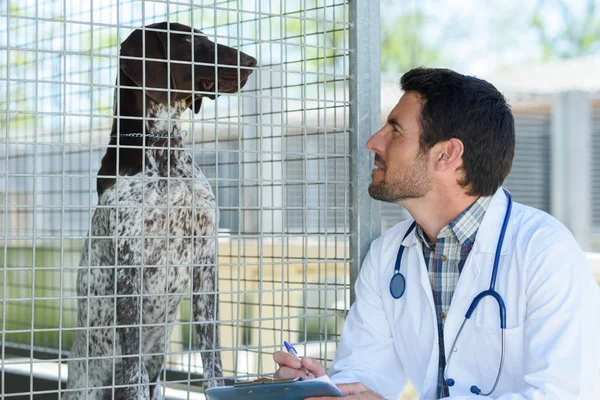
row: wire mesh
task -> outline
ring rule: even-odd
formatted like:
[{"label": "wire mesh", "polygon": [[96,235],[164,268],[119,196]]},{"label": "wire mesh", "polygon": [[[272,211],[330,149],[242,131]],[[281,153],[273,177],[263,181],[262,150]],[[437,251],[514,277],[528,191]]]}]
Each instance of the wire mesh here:
[{"label": "wire mesh", "polygon": [[[213,102],[205,98],[198,116],[187,110],[181,117],[181,129],[188,132],[183,143],[212,187],[220,217],[216,240],[220,319],[219,324],[220,349],[225,379],[249,379],[273,373],[275,366],[270,356],[287,339],[301,352],[327,363],[333,356],[349,300],[350,185],[349,72],[349,7],[345,0],[163,1],[122,1],[24,0],[6,2],[0,13],[0,59],[0,175],[3,268],[0,287],[2,326],[2,397],[65,393],[66,367],[75,332],[91,328],[78,326],[76,281],[79,270],[82,247],[91,236],[92,215],[97,208],[96,174],[106,151],[118,97],[119,45],[137,28],[161,21],[178,22],[201,30],[211,40],[254,56],[259,62],[245,87],[235,93],[221,93]],[[180,304],[168,347],[163,348],[167,363],[160,377],[167,397],[192,397],[201,390],[203,372],[191,307],[192,290],[189,286]],[[106,385],[114,396],[116,380]],[[104,357],[117,360],[115,353]],[[149,212],[144,201],[139,206]]]}]

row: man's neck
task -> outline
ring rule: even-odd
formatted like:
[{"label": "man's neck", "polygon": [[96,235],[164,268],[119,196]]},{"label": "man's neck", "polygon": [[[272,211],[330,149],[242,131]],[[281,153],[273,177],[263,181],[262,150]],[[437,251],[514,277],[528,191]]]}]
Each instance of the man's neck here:
[{"label": "man's neck", "polygon": [[472,196],[468,195],[460,188],[435,191],[430,191],[425,197],[417,199],[408,199],[400,203],[411,215],[423,230],[427,236],[431,241],[435,242],[441,229],[454,220],[465,210],[476,201],[479,196]]}]

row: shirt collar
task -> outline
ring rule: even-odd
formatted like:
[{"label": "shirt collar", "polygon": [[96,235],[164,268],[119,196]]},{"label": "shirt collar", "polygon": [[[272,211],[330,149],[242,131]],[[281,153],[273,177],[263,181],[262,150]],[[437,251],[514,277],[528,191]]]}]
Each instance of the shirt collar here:
[{"label": "shirt collar", "polygon": [[[484,197],[480,197],[466,209],[456,218],[447,225],[443,227],[438,235],[439,238],[455,236],[463,247],[473,243],[477,231],[491,200],[491,196]],[[434,243],[429,240],[421,227],[417,224],[416,229],[416,233],[421,242],[424,247],[430,248]]]}]

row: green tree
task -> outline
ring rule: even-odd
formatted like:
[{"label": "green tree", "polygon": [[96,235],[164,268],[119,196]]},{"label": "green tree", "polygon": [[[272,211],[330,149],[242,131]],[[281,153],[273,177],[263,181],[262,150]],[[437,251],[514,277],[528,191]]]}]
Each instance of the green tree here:
[{"label": "green tree", "polygon": [[[538,34],[542,51],[542,60],[588,56],[600,53],[600,18],[597,0],[587,0],[582,12],[578,16],[573,7],[564,0],[538,0],[531,17],[531,24]],[[551,18],[560,22],[550,24]]]},{"label": "green tree", "polygon": [[[52,67],[40,55],[41,62],[31,50],[36,42],[44,44],[51,42],[56,34],[56,24],[41,20],[38,24],[24,23],[22,17],[31,11],[13,1],[9,5],[9,13],[8,17],[11,21],[9,28],[0,25],[0,38],[10,37],[11,49],[7,51],[5,55],[6,63],[0,63],[0,76],[7,77],[9,70],[13,72],[14,79],[14,71],[18,71],[23,75],[16,78],[25,76],[33,83],[36,70],[46,70]],[[11,109],[7,101],[5,87],[0,92],[0,128],[5,132],[16,132],[20,130],[31,130],[35,123],[35,103],[40,100],[32,97],[31,92],[25,90],[23,85],[18,82],[9,80],[6,84],[8,88],[8,97]],[[81,44],[79,51],[93,55],[107,49],[118,45],[116,30],[110,32],[104,31],[97,33],[92,37],[91,31],[83,32],[76,36],[68,38],[70,40],[79,40]],[[112,101],[100,101],[94,97],[94,110],[112,110]],[[51,13],[42,15],[40,17],[59,21],[65,17],[55,9]],[[105,67],[110,64],[108,58],[95,58],[95,68]],[[31,34],[31,26],[36,26],[37,36]],[[69,77],[63,76],[59,79],[69,81]],[[48,111],[56,112],[61,110],[53,109]],[[6,113],[8,113],[8,127],[7,122]],[[39,79],[44,80],[45,76]]]},{"label": "green tree", "polygon": [[394,72],[404,72],[414,67],[421,66],[429,66],[449,63],[442,53],[440,45],[433,46],[425,42],[425,31],[427,20],[426,15],[420,10],[403,14],[389,20],[382,20],[381,35],[381,67],[383,71]]}]

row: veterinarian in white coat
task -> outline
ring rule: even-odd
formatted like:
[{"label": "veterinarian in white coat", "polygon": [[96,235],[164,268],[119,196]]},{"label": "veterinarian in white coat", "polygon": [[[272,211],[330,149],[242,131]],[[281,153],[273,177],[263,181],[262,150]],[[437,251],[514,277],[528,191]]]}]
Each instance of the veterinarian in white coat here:
[{"label": "veterinarian in white coat", "polygon": [[[403,76],[401,83],[405,92],[383,128],[372,136],[367,145],[375,154],[375,167],[369,192],[374,198],[404,205],[414,219],[401,222],[372,242],[356,283],[356,300],[348,314],[329,376],[350,399],[399,399],[409,379],[422,399],[464,400],[485,397],[503,400],[580,399],[600,399],[600,292],[584,255],[569,231],[550,215],[512,201],[510,194],[499,188],[511,168],[515,140],[513,117],[502,95],[489,83],[446,70],[414,69]],[[454,224],[466,221],[477,228],[468,246],[459,244],[460,257],[446,247],[442,233],[461,232]],[[301,376],[300,362],[285,352],[275,352],[274,359],[279,365],[275,377]],[[325,369],[313,359],[303,358],[301,362],[314,376],[325,375]],[[453,270],[446,262],[462,263],[455,281],[443,275]],[[476,204],[481,217],[463,218]],[[437,265],[431,261],[436,251],[445,252]],[[483,291],[486,295],[472,308],[473,302]],[[449,295],[444,306],[440,298]],[[501,311],[505,318],[501,329]]]},{"label": "veterinarian in white coat", "polygon": [[[498,399],[600,399],[598,388],[600,381],[598,373],[600,335],[598,287],[592,277],[585,258],[569,232],[552,218],[514,202],[499,262],[496,290],[503,297],[506,309],[505,360],[498,385],[491,397]],[[438,350],[436,317],[431,287],[420,245],[413,232],[402,242],[406,246],[400,270],[406,278],[406,291],[400,299],[394,299],[388,291],[400,242],[412,221],[406,221],[397,225],[373,242],[356,285],[356,301],[347,318],[334,362],[330,371],[336,383],[360,382],[388,399],[398,399],[409,378],[422,399],[435,399],[438,373]],[[469,389],[474,384],[487,392],[494,383],[500,361],[501,345],[498,304],[489,297],[481,302],[464,328],[456,344],[447,376],[457,382],[449,390],[451,400],[478,398]],[[475,296],[489,287],[495,252],[507,204],[505,194],[500,189],[492,198],[457,285],[444,325],[444,339],[447,359],[456,335]]]}]

